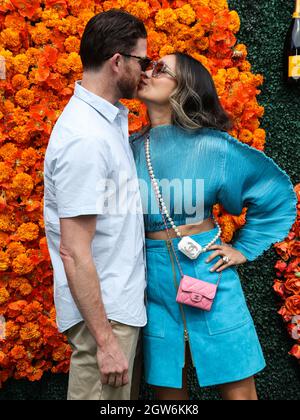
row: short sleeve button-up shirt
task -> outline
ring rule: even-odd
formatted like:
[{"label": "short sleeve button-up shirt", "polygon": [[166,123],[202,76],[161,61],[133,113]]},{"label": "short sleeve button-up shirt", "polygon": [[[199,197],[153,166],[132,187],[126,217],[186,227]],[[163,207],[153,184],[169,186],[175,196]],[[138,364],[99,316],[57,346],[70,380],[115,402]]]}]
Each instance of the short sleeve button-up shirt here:
[{"label": "short sleeve button-up shirt", "polygon": [[129,325],[141,327],[146,324],[145,292],[146,282],[146,269],[144,229],[142,207],[135,164],[128,138],[128,109],[118,102],[114,105],[81,86],[81,81],[76,81],[74,93],[58,120],[52,132],[46,152],[44,168],[45,185],[44,204],[45,230],[54,273],[54,297],[57,315],[58,328],[62,332],[81,321],[82,317],[72,297],[60,253],[60,218],[76,217],[82,215],[97,215],[96,231],[92,244],[92,252],[100,283],[105,310],[108,318]]}]

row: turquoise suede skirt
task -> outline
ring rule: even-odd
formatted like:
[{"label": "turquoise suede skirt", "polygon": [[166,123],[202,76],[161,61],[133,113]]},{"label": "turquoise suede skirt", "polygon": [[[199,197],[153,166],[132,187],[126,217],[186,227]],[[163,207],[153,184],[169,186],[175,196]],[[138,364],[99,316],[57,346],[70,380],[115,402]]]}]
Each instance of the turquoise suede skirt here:
[{"label": "turquoise suede skirt", "polygon": [[[206,312],[186,305],[181,305],[176,302],[177,288],[180,281],[180,273],[172,249],[165,240],[153,240],[146,238],[147,266],[147,311],[148,321],[143,330],[143,337],[145,380],[148,384],[165,387],[182,388],[182,372],[185,362],[186,343],[189,343],[193,363],[200,387],[210,386],[238,381],[250,377],[262,370],[266,365],[261,347],[252,318],[247,306],[238,273],[235,266],[223,270],[216,297],[210,312]],[[208,270],[216,264],[218,257],[208,263],[204,263],[208,256],[214,252],[213,250],[203,253],[195,260],[191,260],[177,250],[178,238],[172,240],[183,270],[184,274],[213,283],[217,283],[219,274]],[[217,233],[217,228],[191,236],[195,240],[204,247]],[[223,243],[218,239],[217,244]]]}]

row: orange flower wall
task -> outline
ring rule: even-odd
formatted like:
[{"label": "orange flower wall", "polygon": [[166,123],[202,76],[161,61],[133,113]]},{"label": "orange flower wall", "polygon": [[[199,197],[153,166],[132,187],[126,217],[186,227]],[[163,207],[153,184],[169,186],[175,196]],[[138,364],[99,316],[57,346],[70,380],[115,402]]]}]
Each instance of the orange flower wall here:
[{"label": "orange flower wall", "polygon": [[[104,1],[94,0],[2,0],[0,4],[0,57],[5,63],[5,74],[0,66],[0,200],[0,340],[6,333],[6,338],[0,341],[0,385],[10,377],[39,380],[45,371],[58,372],[67,372],[71,352],[64,336],[58,333],[55,322],[55,310],[53,304],[52,270],[45,237],[43,218],[43,160],[49,137],[55,122],[72,95],[75,81],[81,79],[82,72],[81,61],[78,53],[83,30],[90,18],[97,13],[116,7],[121,8],[143,19],[148,31],[148,54],[155,59],[175,51],[187,52],[203,63],[212,74],[223,105],[234,121],[234,128],[230,133],[241,141],[260,150],[264,150],[265,132],[259,124],[265,110],[256,102],[263,76],[252,74],[245,44],[237,44],[236,35],[241,24],[237,12],[228,10],[227,0],[195,0],[185,1],[151,0],[147,1],[121,0]],[[292,316],[300,315],[299,296],[299,242],[295,243],[295,235],[299,235],[299,219],[297,225],[280,249],[285,263],[280,262],[277,268],[286,278],[283,294],[287,297],[283,311],[292,323]],[[235,231],[245,223],[246,208],[238,218],[227,214],[219,204],[213,210],[223,230],[223,240],[227,242],[231,240]],[[139,131],[147,122],[145,108],[138,101],[123,101],[130,110],[130,132]],[[299,345],[294,354],[299,356]]]}]

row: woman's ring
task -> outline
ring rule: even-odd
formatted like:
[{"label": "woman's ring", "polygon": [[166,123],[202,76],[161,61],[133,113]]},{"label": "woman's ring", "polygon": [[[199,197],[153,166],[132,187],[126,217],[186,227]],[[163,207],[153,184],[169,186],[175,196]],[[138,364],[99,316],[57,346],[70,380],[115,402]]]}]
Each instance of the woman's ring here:
[{"label": "woman's ring", "polygon": [[231,259],[227,256],[225,256],[222,258],[224,262],[228,263],[230,260]]}]

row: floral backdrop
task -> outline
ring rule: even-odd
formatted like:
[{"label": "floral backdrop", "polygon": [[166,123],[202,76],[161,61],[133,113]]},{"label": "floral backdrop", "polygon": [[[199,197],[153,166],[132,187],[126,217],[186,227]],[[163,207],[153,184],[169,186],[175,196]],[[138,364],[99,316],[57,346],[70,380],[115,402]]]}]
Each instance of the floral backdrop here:
[{"label": "floral backdrop", "polygon": [[[245,45],[237,43],[236,35],[240,27],[240,20],[237,12],[229,10],[227,0],[193,0],[185,1],[151,0],[147,1],[121,0],[107,1],[93,0],[0,0],[0,86],[0,385],[10,377],[27,378],[32,381],[40,379],[46,370],[55,373],[68,371],[71,351],[64,336],[57,332],[53,302],[52,270],[45,237],[43,218],[43,159],[52,127],[73,93],[74,81],[81,79],[82,69],[79,54],[80,39],[86,24],[94,14],[116,7],[121,8],[143,19],[148,31],[148,55],[155,59],[175,51],[187,52],[203,63],[212,74],[223,105],[234,121],[234,127],[230,134],[253,147],[264,151],[266,134],[259,124],[264,111],[257,100],[264,77],[252,73]],[[295,343],[290,353],[300,360],[300,248],[299,244],[300,216],[300,204],[298,218],[285,241],[275,245],[279,258],[275,266],[274,289],[282,300],[281,314]],[[227,242],[231,240],[235,231],[244,225],[247,211],[246,207],[240,216],[231,216],[218,203],[213,210],[223,230],[222,239]],[[147,123],[146,110],[138,101],[122,101],[130,110],[130,132],[138,131]],[[300,184],[295,189],[300,200]]]}]

